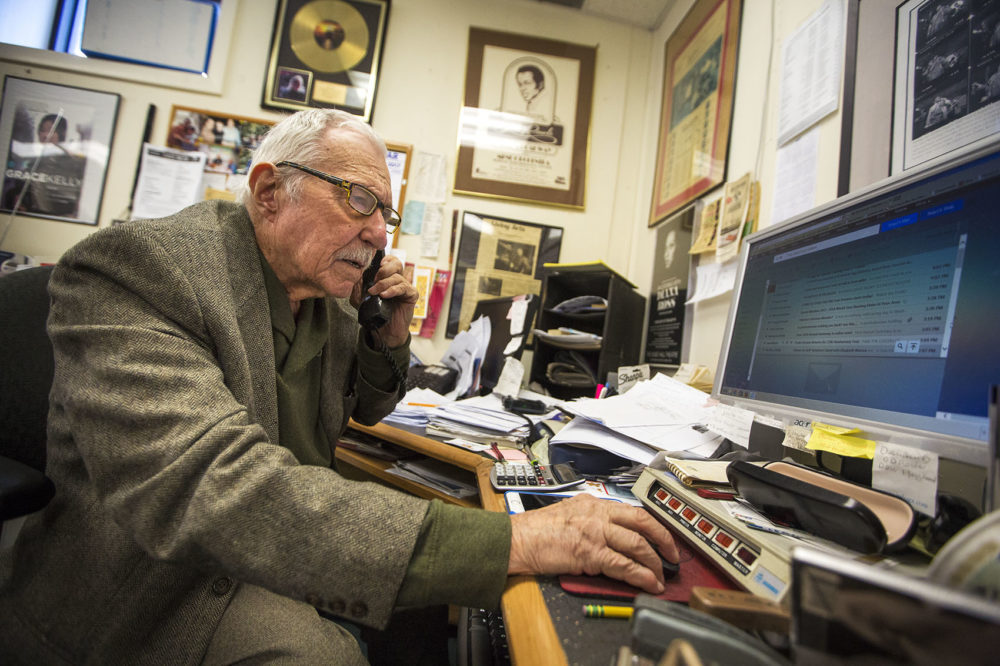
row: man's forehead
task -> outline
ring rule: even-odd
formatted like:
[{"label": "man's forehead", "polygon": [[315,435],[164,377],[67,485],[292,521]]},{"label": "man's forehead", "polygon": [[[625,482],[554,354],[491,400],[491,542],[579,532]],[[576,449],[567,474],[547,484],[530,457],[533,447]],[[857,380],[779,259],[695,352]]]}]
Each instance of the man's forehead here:
[{"label": "man's forehead", "polygon": [[373,189],[383,187],[388,188],[390,183],[388,169],[383,151],[368,135],[351,127],[331,129],[326,136],[329,164],[337,171],[333,174],[349,180],[357,179],[359,183]]}]

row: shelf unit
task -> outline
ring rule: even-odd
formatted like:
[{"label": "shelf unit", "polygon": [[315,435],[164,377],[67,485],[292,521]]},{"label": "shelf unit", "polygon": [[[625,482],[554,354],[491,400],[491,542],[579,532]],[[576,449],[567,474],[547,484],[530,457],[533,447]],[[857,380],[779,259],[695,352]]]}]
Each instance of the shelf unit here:
[{"label": "shelf unit", "polygon": [[[583,349],[561,346],[534,335],[533,355],[529,380],[542,386],[553,396],[562,399],[593,395],[597,383],[605,383],[608,374],[621,366],[633,365],[639,362],[646,299],[624,278],[602,264],[590,264],[582,266],[547,268],[544,274],[537,328],[544,331],[565,327],[602,336],[602,343],[598,349]],[[575,352],[575,357],[586,363],[596,380],[585,386],[572,386],[561,384],[549,378],[547,368],[562,350]],[[571,298],[585,295],[601,296],[607,300],[606,311],[577,314],[560,313],[553,310],[556,305]]]}]

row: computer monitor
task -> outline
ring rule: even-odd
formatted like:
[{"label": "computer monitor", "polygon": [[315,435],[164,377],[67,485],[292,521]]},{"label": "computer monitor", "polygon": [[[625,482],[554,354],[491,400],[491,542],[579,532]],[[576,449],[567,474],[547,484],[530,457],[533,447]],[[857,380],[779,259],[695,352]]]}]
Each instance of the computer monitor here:
[{"label": "computer monitor", "polygon": [[793,423],[800,420],[860,427],[869,439],[894,442],[935,452],[950,459],[986,466],[987,456],[989,387],[1000,382],[1000,140],[982,142],[957,158],[943,159],[915,173],[904,173],[752,235],[745,242],[713,394],[718,399]]}]

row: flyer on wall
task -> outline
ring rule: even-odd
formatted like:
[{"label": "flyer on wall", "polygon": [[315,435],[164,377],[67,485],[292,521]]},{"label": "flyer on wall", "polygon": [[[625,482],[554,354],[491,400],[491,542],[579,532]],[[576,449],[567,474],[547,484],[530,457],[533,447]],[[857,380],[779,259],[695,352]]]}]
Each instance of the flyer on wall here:
[{"label": "flyer on wall", "polygon": [[657,227],[652,288],[649,300],[649,311],[644,362],[656,365],[679,365],[681,361],[684,330],[684,324],[690,266],[690,257],[688,250],[691,245],[695,207],[692,206]]}]

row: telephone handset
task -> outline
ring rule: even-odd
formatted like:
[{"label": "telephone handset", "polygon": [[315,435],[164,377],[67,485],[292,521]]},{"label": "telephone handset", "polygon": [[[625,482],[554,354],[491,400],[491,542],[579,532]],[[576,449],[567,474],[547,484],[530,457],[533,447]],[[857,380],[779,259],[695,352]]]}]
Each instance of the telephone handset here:
[{"label": "telephone handset", "polygon": [[367,293],[368,289],[374,284],[376,275],[385,253],[380,249],[375,254],[371,263],[362,275],[362,300],[358,312],[358,320],[361,326],[369,330],[379,329],[389,322],[391,314],[391,307],[379,297]]}]

